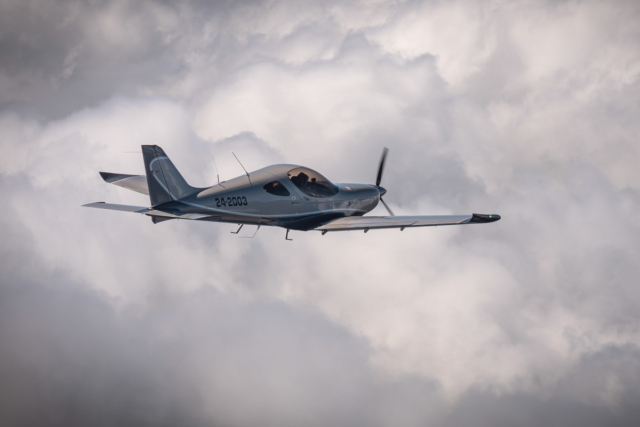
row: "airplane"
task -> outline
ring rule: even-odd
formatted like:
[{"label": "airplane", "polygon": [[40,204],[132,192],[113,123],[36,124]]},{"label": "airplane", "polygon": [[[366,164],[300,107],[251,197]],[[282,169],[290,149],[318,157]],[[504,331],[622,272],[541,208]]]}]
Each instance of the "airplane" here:
[{"label": "airplane", "polygon": [[[141,145],[146,175],[134,175],[99,172],[105,182],[149,196],[151,207],[112,204],[101,202],[82,205],[86,207],[137,213],[149,216],[154,224],[174,219],[234,223],[239,225],[238,230],[231,233],[238,234],[244,225],[257,225],[256,234],[261,226],[275,226],[287,229],[285,239],[290,241],[289,230],[330,232],[360,230],[367,232],[374,229],[409,228],[431,226],[490,223],[502,219],[498,214],[483,214],[420,216],[395,216],[382,197],[388,192],[381,185],[388,149],[384,148],[378,169],[375,184],[335,184],[319,173],[309,168],[291,164],[273,165],[248,173],[234,154],[246,174],[206,188],[198,188],[189,186],[162,148],[156,145]],[[377,206],[380,201],[386,209],[389,216],[363,216]]]}]

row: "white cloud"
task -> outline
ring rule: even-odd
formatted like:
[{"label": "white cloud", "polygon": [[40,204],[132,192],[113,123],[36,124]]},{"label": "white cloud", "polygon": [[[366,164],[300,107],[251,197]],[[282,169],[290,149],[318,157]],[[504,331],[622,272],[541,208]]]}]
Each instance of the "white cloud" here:
[{"label": "white cloud", "polygon": [[[639,203],[636,103],[638,89],[637,8],[631,3],[371,2],[295,6],[282,2],[259,2],[219,8],[191,3],[152,7],[140,29],[130,26],[139,11],[119,4],[84,16],[81,34],[93,25],[111,34],[105,45],[117,48],[133,40],[100,74],[87,73],[104,54],[91,39],[78,51],[78,36],[60,41],[66,60],[67,82],[40,104],[32,89],[19,97],[23,77],[0,73],[4,109],[0,114],[0,173],[7,207],[43,272],[64,271],[69,278],[97,291],[122,311],[141,309],[141,317],[172,298],[191,298],[213,287],[232,301],[250,301],[258,306],[276,300],[303,313],[319,313],[368,349],[358,364],[370,378],[384,378],[381,394],[410,378],[457,406],[480,391],[535,400],[558,396],[572,404],[625,408],[625,395],[637,396],[638,378],[624,374],[620,360],[637,368],[637,265],[639,228],[633,220]],[[191,184],[201,186],[242,173],[229,151],[235,151],[249,170],[280,162],[305,163],[337,181],[372,182],[382,145],[392,148],[384,181],[389,201],[399,213],[501,213],[503,221],[485,226],[339,234],[293,233],[294,242],[284,242],[284,230],[262,228],[254,240],[234,238],[228,225],[171,221],[157,225],[140,216],[82,209],[81,204],[98,200],[145,205],[145,197],[102,183],[96,172],[142,173],[142,159],[133,153],[142,144],[161,144]],[[222,388],[207,372],[207,358],[219,351],[194,345],[194,383],[198,394],[232,407],[252,381],[238,372],[210,374],[232,385]],[[16,106],[48,109],[62,94],[70,97],[56,119],[44,118]],[[281,384],[279,406],[314,383],[303,375],[300,383]],[[230,423],[253,423],[257,414],[229,412],[222,418]],[[406,421],[424,425],[424,414],[416,403]],[[96,82],[96,92],[77,90],[83,79]],[[196,327],[183,311],[176,318],[187,330]],[[132,16],[120,34],[118,20],[125,13]],[[268,365],[254,367],[250,375],[264,376]],[[209,157],[213,154],[220,169],[216,172]],[[590,368],[598,371],[578,380]]]}]

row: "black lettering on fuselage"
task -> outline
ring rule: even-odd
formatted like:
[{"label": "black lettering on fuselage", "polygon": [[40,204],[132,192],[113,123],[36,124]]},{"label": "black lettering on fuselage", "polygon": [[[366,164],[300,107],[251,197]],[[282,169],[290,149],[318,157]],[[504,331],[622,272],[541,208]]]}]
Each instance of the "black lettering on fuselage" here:
[{"label": "black lettering on fuselage", "polygon": [[248,201],[245,195],[240,197],[229,197],[215,198],[216,207],[226,207],[239,206],[248,205]]}]

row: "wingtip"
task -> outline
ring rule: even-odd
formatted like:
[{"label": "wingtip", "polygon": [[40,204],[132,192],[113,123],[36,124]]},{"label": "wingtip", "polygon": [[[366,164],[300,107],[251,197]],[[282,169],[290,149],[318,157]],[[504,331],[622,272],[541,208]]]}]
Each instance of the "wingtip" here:
[{"label": "wingtip", "polygon": [[120,180],[133,177],[137,175],[123,174],[115,173],[103,172],[99,172],[100,175],[105,182],[109,183],[113,183]]},{"label": "wingtip", "polygon": [[105,182],[109,183],[115,179],[115,178],[118,174],[113,173],[105,172],[100,171],[99,173],[101,177]]},{"label": "wingtip", "polygon": [[474,213],[471,218],[470,223],[488,223],[495,222],[501,219],[501,216],[496,214],[478,214]]}]

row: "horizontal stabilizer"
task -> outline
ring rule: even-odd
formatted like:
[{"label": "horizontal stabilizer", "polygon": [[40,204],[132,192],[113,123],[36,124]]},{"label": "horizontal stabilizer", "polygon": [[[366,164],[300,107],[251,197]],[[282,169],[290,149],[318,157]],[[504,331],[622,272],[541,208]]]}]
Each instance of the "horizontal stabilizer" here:
[{"label": "horizontal stabilizer", "polygon": [[145,175],[132,175],[103,172],[99,172],[104,181],[142,194],[149,195],[149,191],[148,187],[147,178]]},{"label": "horizontal stabilizer", "polygon": [[94,203],[83,205],[83,207],[87,207],[119,211],[144,213],[144,212],[150,210],[146,207],[134,206],[127,205],[111,204],[103,202],[98,202]]},{"label": "horizontal stabilizer", "polygon": [[[83,207],[87,207],[118,211],[138,213],[139,214],[144,214],[148,216],[165,218],[165,220],[172,219],[176,219],[197,220],[212,217],[210,215],[191,213],[182,213],[137,206],[123,205],[100,202],[83,205]],[[163,219],[159,219],[153,222],[161,222]]]}]

